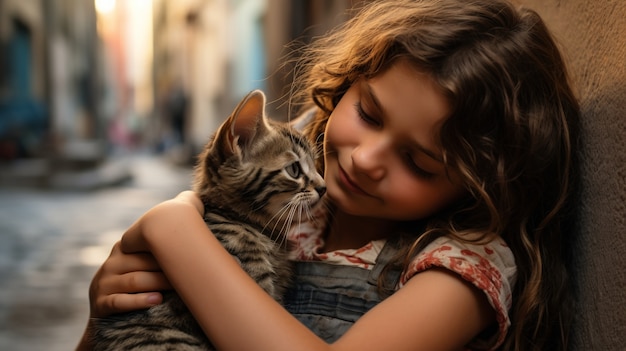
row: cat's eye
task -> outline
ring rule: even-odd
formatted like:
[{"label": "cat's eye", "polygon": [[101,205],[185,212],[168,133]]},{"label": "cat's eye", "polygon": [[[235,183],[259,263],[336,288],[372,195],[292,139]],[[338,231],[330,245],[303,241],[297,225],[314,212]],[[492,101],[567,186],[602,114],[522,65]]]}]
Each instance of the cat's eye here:
[{"label": "cat's eye", "polygon": [[293,162],[285,168],[286,171],[289,175],[290,176],[294,178],[298,178],[302,174],[302,170],[299,162]]}]

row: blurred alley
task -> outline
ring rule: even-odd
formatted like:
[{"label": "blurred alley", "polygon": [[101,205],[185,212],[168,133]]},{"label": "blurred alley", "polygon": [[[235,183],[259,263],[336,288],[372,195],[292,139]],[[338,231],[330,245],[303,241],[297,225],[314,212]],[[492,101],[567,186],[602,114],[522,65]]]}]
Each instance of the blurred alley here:
[{"label": "blurred alley", "polygon": [[243,95],[254,89],[263,89],[268,97],[268,113],[279,120],[288,118],[284,94],[290,81],[289,66],[282,66],[283,59],[293,59],[289,51],[348,18],[345,10],[361,0],[0,0],[0,287],[0,350],[73,350],[83,330],[88,314],[88,285],[94,273],[125,229],[149,208],[189,187],[194,156]]},{"label": "blurred alley", "polygon": [[159,202],[171,198],[181,191],[189,188],[190,169],[172,165],[161,158],[137,154],[114,161],[126,165],[133,178],[117,186],[90,191],[45,190],[24,188],[0,188],[0,319],[0,350],[27,351],[37,350],[62,351],[70,350],[75,347],[85,325],[88,314],[88,285],[97,268],[109,254],[112,245],[141,214]]}]

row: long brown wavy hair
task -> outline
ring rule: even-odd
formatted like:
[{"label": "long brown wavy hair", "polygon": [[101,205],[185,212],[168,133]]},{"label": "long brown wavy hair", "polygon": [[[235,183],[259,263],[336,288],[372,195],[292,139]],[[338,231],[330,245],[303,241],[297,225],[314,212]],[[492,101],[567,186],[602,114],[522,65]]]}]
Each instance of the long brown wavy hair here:
[{"label": "long brown wavy hair", "polygon": [[571,311],[563,223],[571,213],[572,192],[576,184],[576,147],[579,113],[577,100],[571,88],[563,59],[553,38],[541,19],[534,11],[497,0],[394,0],[373,2],[365,5],[349,21],[304,49],[296,66],[292,102],[303,109],[313,104],[318,107],[316,117],[307,132],[310,138],[319,142],[329,116],[347,89],[358,79],[371,78],[383,72],[400,59],[408,61],[418,70],[430,75],[450,101],[452,113],[441,128],[440,137],[446,167],[460,173],[471,198],[428,220],[427,231],[411,238],[413,245],[405,245],[394,264],[405,265],[427,244],[441,235],[453,236],[459,240],[487,241],[499,235],[507,242],[515,257],[518,271],[510,315],[512,324],[502,349],[511,350],[566,350]]}]

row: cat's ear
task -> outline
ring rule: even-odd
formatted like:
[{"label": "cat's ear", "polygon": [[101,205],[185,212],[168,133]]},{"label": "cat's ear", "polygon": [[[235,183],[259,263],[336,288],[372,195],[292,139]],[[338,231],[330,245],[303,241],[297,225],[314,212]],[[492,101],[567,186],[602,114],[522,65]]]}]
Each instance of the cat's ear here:
[{"label": "cat's ear", "polygon": [[263,134],[268,127],[265,120],[264,112],[266,101],[264,93],[259,90],[254,90],[245,97],[241,101],[227,121],[228,129],[225,142],[229,145],[225,145],[232,153],[236,152],[237,148],[242,151],[246,149],[249,144],[257,137]]}]

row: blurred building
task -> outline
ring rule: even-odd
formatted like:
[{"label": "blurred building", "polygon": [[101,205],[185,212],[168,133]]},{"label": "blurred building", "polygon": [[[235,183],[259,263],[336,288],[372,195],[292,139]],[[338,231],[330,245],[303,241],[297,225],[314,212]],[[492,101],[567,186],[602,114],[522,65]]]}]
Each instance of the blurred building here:
[{"label": "blurred building", "polygon": [[[42,150],[37,145],[59,146],[66,140],[99,138],[97,99],[98,87],[97,53],[98,45],[94,7],[92,2],[77,0],[33,0],[27,1],[5,0],[0,3],[0,46],[2,50],[0,70],[0,99],[2,106],[0,117],[2,124],[0,132],[5,142],[8,135],[15,137],[18,145],[15,156],[28,156],[41,154]],[[44,133],[30,136],[28,134],[43,128]],[[5,143],[4,156],[11,157]]]},{"label": "blurred building", "polygon": [[42,143],[48,125],[48,121],[47,86],[48,80],[44,77],[48,71],[45,58],[47,51],[45,43],[46,25],[44,21],[42,4],[35,2],[5,1],[0,3],[0,62],[0,158],[12,158],[38,152],[38,145]]},{"label": "blurred building", "polygon": [[151,129],[154,140],[160,150],[180,152],[181,162],[185,162],[197,151],[196,147],[203,144],[219,122],[216,118],[218,106],[227,96],[228,87],[224,85],[227,80],[230,51],[229,29],[233,26],[229,23],[232,17],[231,2],[226,0],[201,1],[193,0],[154,0],[154,37],[153,72],[155,111]]},{"label": "blurred building", "polygon": [[98,57],[99,42],[96,31],[96,19],[93,2],[80,0],[2,0],[0,7],[0,160],[33,159],[25,169],[2,170],[5,177],[12,171],[19,172],[15,178],[26,181],[45,181],[45,177],[70,164],[77,167],[92,167],[104,159],[106,138],[98,102],[102,86],[100,64]]},{"label": "blurred building", "polygon": [[155,0],[154,15],[154,56],[155,114],[157,121],[152,125],[158,125],[163,149],[167,149],[172,145],[178,145],[183,157],[189,161],[207,140],[209,136],[229,114],[243,96],[253,89],[263,89],[268,97],[268,112],[277,119],[286,119],[288,113],[284,103],[291,77],[288,66],[283,66],[283,61],[295,46],[289,43],[307,43],[314,37],[324,33],[347,18],[346,10],[360,1],[339,0]]},{"label": "blurred building", "polygon": [[7,164],[1,160],[32,160],[29,172],[45,175],[44,182],[68,169],[97,168],[117,151],[145,147],[174,156],[176,160],[188,164],[242,97],[252,89],[263,89],[268,97],[268,113],[278,119],[286,119],[288,114],[285,103],[292,67],[282,65],[295,48],[324,33],[347,18],[346,10],[362,0],[28,0],[2,0],[0,4],[0,168]]}]

